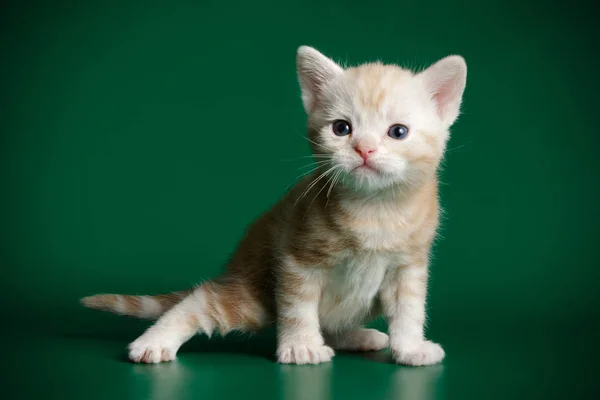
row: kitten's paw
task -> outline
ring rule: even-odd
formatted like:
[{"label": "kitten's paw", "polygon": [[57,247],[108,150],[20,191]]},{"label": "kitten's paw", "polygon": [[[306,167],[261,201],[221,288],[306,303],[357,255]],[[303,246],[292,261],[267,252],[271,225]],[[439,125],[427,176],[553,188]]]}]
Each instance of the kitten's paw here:
[{"label": "kitten's paw", "polygon": [[285,364],[317,364],[331,361],[334,354],[333,348],[324,345],[314,344],[299,343],[297,344],[286,344],[279,346],[277,352],[278,362]]},{"label": "kitten's paw", "polygon": [[331,343],[334,349],[353,351],[377,351],[388,347],[389,341],[389,336],[375,329],[367,329],[363,328],[357,330],[337,335],[331,338]]},{"label": "kitten's paw", "polygon": [[155,334],[144,334],[129,345],[129,359],[134,362],[139,363],[146,363],[151,364],[175,360],[177,351],[180,346],[175,342],[167,340],[159,335]]},{"label": "kitten's paw", "polygon": [[424,341],[415,346],[411,346],[407,348],[395,349],[391,349],[395,360],[399,364],[411,366],[420,366],[431,365],[441,362],[445,355],[445,352],[439,344],[429,341]]}]

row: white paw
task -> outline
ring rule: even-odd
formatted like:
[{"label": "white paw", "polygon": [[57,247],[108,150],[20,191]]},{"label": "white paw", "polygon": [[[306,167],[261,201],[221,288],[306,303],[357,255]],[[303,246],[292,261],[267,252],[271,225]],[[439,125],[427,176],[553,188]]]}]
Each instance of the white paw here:
[{"label": "white paw", "polygon": [[389,341],[389,336],[375,329],[359,329],[337,337],[332,340],[333,347],[336,349],[354,351],[377,351],[388,347]]},{"label": "white paw", "polygon": [[296,343],[298,344],[286,344],[280,345],[277,351],[278,362],[285,364],[317,364],[331,361],[334,354],[333,348],[324,345],[314,344]]},{"label": "white paw", "polygon": [[424,341],[417,345],[399,349],[392,349],[395,361],[399,364],[411,366],[422,366],[435,364],[440,362],[445,357],[445,352],[439,344],[429,341]]},{"label": "white paw", "polygon": [[159,363],[174,360],[178,349],[181,345],[161,335],[155,333],[153,334],[145,334],[141,336],[129,345],[129,359],[134,362],[139,363]]}]

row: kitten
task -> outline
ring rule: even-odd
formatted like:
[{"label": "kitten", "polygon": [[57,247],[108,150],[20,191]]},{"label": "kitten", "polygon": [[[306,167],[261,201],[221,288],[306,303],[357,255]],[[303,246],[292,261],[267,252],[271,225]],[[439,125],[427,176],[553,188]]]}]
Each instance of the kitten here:
[{"label": "kitten", "polygon": [[[313,174],[300,181],[272,208],[251,225],[222,276],[186,291],[154,296],[98,295],[81,299],[84,306],[158,321],[129,346],[129,358],[134,362],[154,363],[173,360],[180,346],[198,332],[210,335],[215,331],[224,334],[232,330],[255,331],[275,321],[278,334],[277,357],[280,363],[313,364],[330,361],[336,349],[356,351],[375,351],[389,346],[396,363],[417,366],[439,363],[445,354],[441,346],[425,339],[424,330],[429,253],[438,224],[437,170],[449,137],[449,128],[457,118],[466,81],[466,64],[461,56],[448,56],[418,74],[396,66],[373,63],[345,69],[313,48],[302,46],[297,50],[297,69],[304,107],[308,116],[307,133],[318,168]],[[389,336],[376,330],[364,328],[364,324],[383,313],[389,324]]]}]

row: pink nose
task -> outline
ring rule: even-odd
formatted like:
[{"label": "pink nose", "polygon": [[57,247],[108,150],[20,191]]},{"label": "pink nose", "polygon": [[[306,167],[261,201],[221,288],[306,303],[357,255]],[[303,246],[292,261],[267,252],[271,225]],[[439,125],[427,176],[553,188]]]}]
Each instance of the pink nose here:
[{"label": "pink nose", "polygon": [[354,149],[363,159],[365,161],[377,151],[374,147],[370,146],[361,145],[357,145]]}]

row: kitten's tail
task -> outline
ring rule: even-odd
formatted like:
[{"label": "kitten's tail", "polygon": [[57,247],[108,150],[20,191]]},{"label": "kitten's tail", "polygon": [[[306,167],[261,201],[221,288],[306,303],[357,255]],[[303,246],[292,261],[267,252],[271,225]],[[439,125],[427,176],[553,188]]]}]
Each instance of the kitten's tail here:
[{"label": "kitten's tail", "polygon": [[151,296],[143,296],[112,294],[100,294],[82,298],[81,303],[86,307],[99,310],[106,311],[121,315],[131,316],[143,319],[156,319],[178,303],[191,293],[193,289]]}]

